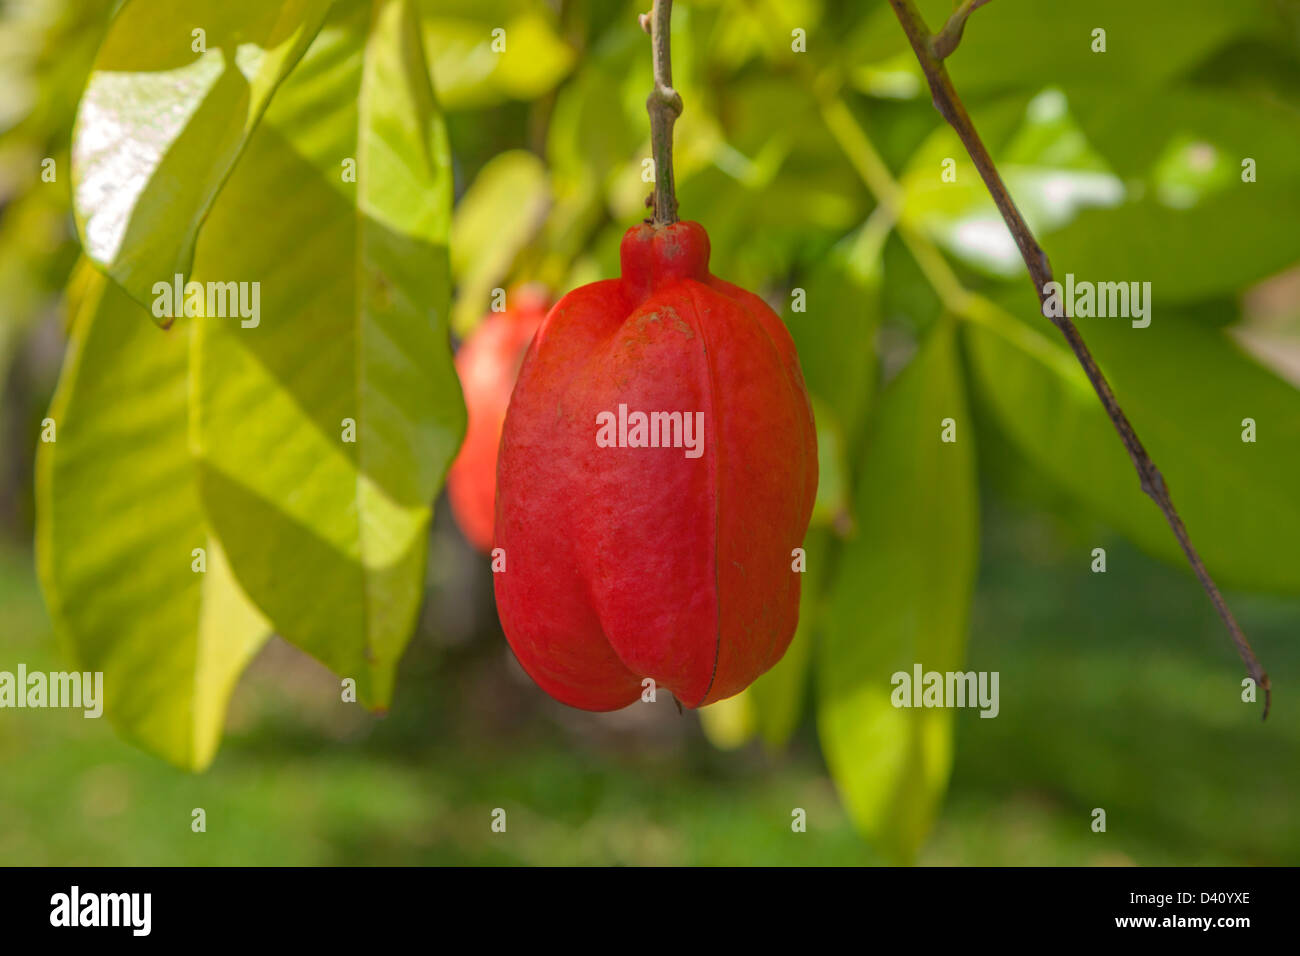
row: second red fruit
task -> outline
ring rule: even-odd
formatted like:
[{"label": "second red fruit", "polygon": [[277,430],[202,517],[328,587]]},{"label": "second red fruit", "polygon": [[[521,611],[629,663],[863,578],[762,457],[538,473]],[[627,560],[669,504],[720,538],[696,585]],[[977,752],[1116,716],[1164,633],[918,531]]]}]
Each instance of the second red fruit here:
[{"label": "second red fruit", "polygon": [[551,299],[541,286],[525,286],[509,293],[507,311],[488,314],[459,349],[455,362],[467,409],[467,429],[465,439],[447,477],[448,494],[454,517],[466,539],[480,551],[490,552],[492,542],[498,444],[512,389],[526,350],[545,315]]}]

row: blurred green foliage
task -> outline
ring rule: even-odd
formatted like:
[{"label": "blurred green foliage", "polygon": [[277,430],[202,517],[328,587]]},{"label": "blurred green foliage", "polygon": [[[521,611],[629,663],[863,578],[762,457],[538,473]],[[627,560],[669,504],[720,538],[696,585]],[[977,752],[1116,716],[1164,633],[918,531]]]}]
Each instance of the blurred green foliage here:
[{"label": "blurred green foliage", "polygon": [[[69,712],[5,712],[0,734],[0,862],[17,865],[297,865],[554,864],[857,865],[885,862],[854,830],[827,778],[812,725],[806,719],[787,752],[717,751],[702,738],[697,722],[667,706],[639,711],[634,722],[569,711],[532,692],[492,633],[489,593],[461,584],[454,592],[485,619],[473,640],[461,641],[450,621],[427,622],[404,662],[394,709],[382,720],[337,705],[333,677],[278,642],[253,667],[235,695],[227,741],[214,767],[199,777],[181,772],[121,742],[107,725]],[[1262,732],[1255,714],[1216,691],[1235,674],[1213,613],[1188,601],[1185,578],[1082,522],[1065,521],[997,498],[989,500],[969,665],[1003,672],[1003,711],[995,721],[959,713],[951,782],[944,808],[917,862],[934,865],[1294,865],[1299,861],[1300,728],[1290,708],[1280,707]],[[5,549],[0,559],[0,653],[34,667],[60,667],[27,554]],[[1300,663],[1292,633],[1300,601],[1233,597],[1234,606],[1268,647],[1274,673],[1292,673]],[[1124,577],[1079,574],[1079,542],[1104,544]],[[1096,805],[1109,813],[1106,835],[1088,829]],[[808,832],[790,833],[793,807],[808,811]],[[190,832],[194,807],[207,809],[208,832]],[[491,811],[507,809],[507,833],[490,832]],[[437,550],[471,560],[457,540]]]},{"label": "blurred green foliage", "polygon": [[[229,751],[206,777],[189,779],[111,743],[102,727],[6,716],[0,756],[25,769],[0,785],[0,812],[27,824],[0,831],[0,858],[50,862],[974,862],[1296,863],[1297,725],[1284,703],[1262,731],[1238,699],[1239,665],[1070,354],[1038,312],[1024,269],[968,157],[936,113],[896,20],[884,0],[679,0],[674,15],[674,82],[686,105],[675,139],[680,212],[709,228],[714,273],[766,295],[793,331],[817,412],[823,474],[799,631],[786,658],[747,693],[702,714],[704,732],[727,753],[705,748],[693,720],[647,718],[654,730],[550,708],[528,684],[511,684],[490,602],[460,592],[469,559],[441,517],[435,526],[424,615],[387,723],[338,710],[336,682],[275,644],[236,694]],[[1300,6],[1291,1],[997,0],[976,12],[948,69],[1060,277],[1153,283],[1153,325],[1081,318],[1080,328],[1166,478],[1211,571],[1236,590],[1279,595],[1234,604],[1279,689],[1297,662],[1297,374],[1300,339],[1300,206]],[[616,273],[618,237],[644,214],[650,53],[633,4],[586,0],[418,0],[419,33],[449,134],[456,206],[450,226],[453,331],[468,335],[495,289],[538,280],[558,291]],[[113,4],[33,0],[3,7],[0,41],[0,374],[14,373],[4,394],[0,522],[17,541],[30,537],[30,461],[63,326],[54,309],[76,255],[67,177],[41,182],[42,157],[64,172],[76,102]],[[949,666],[1001,672],[1002,711],[996,721],[875,708],[894,669]],[[3,628],[20,660],[53,662],[23,553],[7,553]],[[939,404],[958,420],[963,466],[944,470],[914,444],[938,437]],[[190,843],[183,804],[246,822],[240,837]],[[497,805],[519,805],[523,820],[496,846],[478,821]],[[789,834],[793,806],[810,810],[808,839]],[[947,0],[920,3],[932,28],[952,9]],[[1107,836],[1086,830],[1094,806],[1109,812]],[[844,808],[829,793],[818,747],[824,747]],[[101,820],[116,819],[133,842],[102,837]],[[1109,572],[1089,574],[1088,555],[1105,545]],[[160,813],[177,815],[175,839],[153,826]],[[1258,420],[1259,442],[1239,440],[1244,417]],[[969,540],[982,507],[979,569]],[[82,823],[55,838],[53,813]],[[417,284],[390,248],[403,291]],[[329,277],[338,256],[307,263]]]}]

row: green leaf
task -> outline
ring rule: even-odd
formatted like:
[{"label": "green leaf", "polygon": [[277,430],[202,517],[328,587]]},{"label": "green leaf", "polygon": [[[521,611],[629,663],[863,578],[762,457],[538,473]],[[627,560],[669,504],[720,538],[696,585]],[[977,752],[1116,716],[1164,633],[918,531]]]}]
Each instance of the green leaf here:
[{"label": "green leaf", "polygon": [[[200,319],[195,345],[194,434],[204,506],[227,551],[235,575],[284,637],[356,683],[360,699],[372,707],[388,705],[398,660],[414,625],[422,596],[431,504],[463,434],[465,413],[448,340],[450,157],[409,0],[341,3],[274,102],[214,209],[198,248],[195,273],[199,280],[260,282],[261,316],[255,328],[234,317]],[[356,160],[356,182],[345,179],[345,160]]]},{"label": "green leaf", "polygon": [[[1072,102],[1087,103],[1089,113],[1123,109],[1146,90],[1161,88],[1240,36],[1265,36],[1282,28],[1267,2],[1258,0],[1224,3],[1219,0],[1091,0],[1087,3],[999,0],[977,10],[967,23],[960,46],[945,64],[967,104],[1011,91],[1056,86],[1066,90]],[[911,70],[896,55],[911,52],[890,4],[877,3],[842,47],[855,55],[848,68],[871,64],[880,69]],[[930,30],[939,31],[955,7],[951,0],[919,0],[918,6]],[[924,80],[913,85],[898,75],[876,95],[928,94]],[[1106,30],[1106,52],[1093,52],[1094,29]]]},{"label": "green leaf", "polygon": [[[1119,104],[1140,89],[1160,87],[1239,35],[1260,34],[1274,28],[1268,3],[1255,0],[1225,3],[1220,0],[1090,0],[1086,3],[999,0],[978,10],[967,23],[960,47],[946,63],[957,89],[967,98],[1026,85],[1059,85],[1074,97],[1073,89],[1091,88],[1095,95]],[[919,5],[930,28],[938,31],[952,10],[951,0],[923,0]],[[1106,52],[1093,52],[1094,29],[1105,29]],[[899,29],[891,10],[885,9],[877,15]]]},{"label": "green leaf", "polygon": [[489,107],[508,99],[534,100],[555,87],[569,73],[576,55],[560,34],[554,13],[543,0],[419,0],[421,23],[439,99],[447,110]]},{"label": "green leaf", "polygon": [[[1222,331],[1158,308],[1158,301],[1149,328],[1134,328],[1124,319],[1078,319],[1080,330],[1149,454],[1163,473],[1172,498],[1210,572],[1221,586],[1300,593],[1300,568],[1292,558],[1300,532],[1300,393],[1246,356]],[[965,332],[979,397],[1009,438],[1026,457],[1108,523],[1148,552],[1184,568],[1186,561],[1159,509],[1140,490],[1138,478],[1117,434],[1072,354],[1047,334],[984,302]],[[1244,418],[1256,419],[1257,442],[1242,442]]]},{"label": "green leaf", "polygon": [[1181,138],[1207,143],[1233,171],[1232,178],[1239,181],[1241,160],[1246,157],[1257,159],[1259,189],[1281,188],[1300,177],[1300,135],[1293,108],[1281,98],[1235,90],[1227,91],[1182,86],[1135,92],[1120,109],[1090,107],[1086,98],[1070,104],[1091,142],[1124,179],[1147,176],[1170,143]]},{"label": "green leaf", "polygon": [[844,438],[846,451],[852,456],[861,443],[861,433],[876,384],[877,363],[876,340],[881,318],[880,295],[883,278],[881,258],[888,227],[884,219],[871,219],[838,243],[817,262],[797,288],[804,290],[802,311],[793,311],[793,295],[781,313],[796,345],[805,382],[813,396],[825,403]]},{"label": "green leaf", "polygon": [[[212,761],[220,740],[228,699],[241,672],[269,635],[269,627],[232,579],[220,544],[203,518],[187,436],[189,329],[161,331],[145,319],[145,310],[98,272],[84,264],[78,275],[78,310],[61,379],[50,410],[57,440],[40,445],[37,462],[38,562],[44,594],[57,629],[78,670],[103,672],[104,711],[125,738],[185,769],[201,770]],[[196,573],[194,548],[206,551],[206,572]]]},{"label": "green leaf", "polygon": [[482,169],[457,206],[451,228],[451,268],[458,285],[457,301],[453,312],[452,327],[462,337],[468,335],[489,308],[491,290],[505,279],[516,257],[540,227],[549,205],[550,191],[545,169],[539,158],[524,150],[512,150],[498,155]]},{"label": "green leaf", "polygon": [[[997,167],[1028,224],[1038,234],[1064,227],[1085,208],[1115,206],[1124,200],[1124,184],[1109,171],[1084,138],[1060,90],[1047,90],[1030,100],[1015,135],[996,155]],[[953,130],[946,125],[936,130],[913,154],[900,181],[904,189],[903,220],[921,228],[948,251],[987,275],[1020,279],[1026,273],[1018,249],[980,175]]]},{"label": "green leaf", "polygon": [[[1024,217],[1041,240],[1059,273],[1094,281],[1150,280],[1162,303],[1190,302],[1228,294],[1300,260],[1300,232],[1277,229],[1277,223],[1300,216],[1300,141],[1294,117],[1286,108],[1251,98],[1238,103],[1222,92],[1165,92],[1134,98],[1144,108],[1092,121],[1110,156],[1124,156],[1125,182],[1111,172],[1083,134],[1063,93],[1053,88],[1033,98],[1017,135],[995,154],[997,166]],[[950,128],[937,129],[910,159],[902,181],[905,191],[904,220],[922,228],[946,249],[986,275],[1023,281],[1025,273],[1020,255],[979,175]],[[1242,163],[1247,157],[1256,163],[1256,182],[1242,182]]]},{"label": "green leaf", "polygon": [[1229,191],[1213,194],[1188,210],[1169,208],[1150,196],[1112,210],[1083,212],[1069,228],[1043,238],[1043,243],[1062,281],[1066,272],[1086,281],[1150,281],[1157,305],[1183,303],[1230,293],[1280,270],[1300,259],[1300,233],[1277,225],[1300,220],[1300,188],[1269,190],[1236,180]]},{"label": "green leaf", "polygon": [[[1226,295],[1300,260],[1300,241],[1295,230],[1277,227],[1300,216],[1300,131],[1293,111],[1280,103],[1242,93],[1178,89],[1134,97],[1127,108],[1093,117],[1090,132],[1109,156],[1119,157],[1125,175],[1143,175],[1143,180],[1128,185],[1128,203],[1106,213],[1087,211],[1068,227],[1042,239],[1059,272],[1073,272],[1079,279],[1151,281],[1160,303],[1185,303]],[[1253,161],[1255,182],[1242,181],[1244,161]]]},{"label": "green leaf", "polygon": [[80,106],[73,136],[72,183],[76,216],[86,255],[142,303],[149,303],[155,283],[189,273],[197,235],[207,213],[276,90],[311,42],[330,6],[330,0],[211,0],[180,4],[165,0],[131,0],[119,11],[100,50]]},{"label": "green leaf", "polygon": [[[920,664],[926,672],[961,670],[977,559],[977,498],[972,434],[950,320],[943,321],[931,333],[917,356],[889,387],[878,405],[857,490],[858,534],[844,546],[830,590],[817,662],[819,730],[831,773],[854,822],[882,851],[897,860],[911,860],[931,827],[947,783],[952,758],[953,710],[893,707],[891,676]],[[941,422],[948,417],[956,422],[956,442],[941,442]]]}]

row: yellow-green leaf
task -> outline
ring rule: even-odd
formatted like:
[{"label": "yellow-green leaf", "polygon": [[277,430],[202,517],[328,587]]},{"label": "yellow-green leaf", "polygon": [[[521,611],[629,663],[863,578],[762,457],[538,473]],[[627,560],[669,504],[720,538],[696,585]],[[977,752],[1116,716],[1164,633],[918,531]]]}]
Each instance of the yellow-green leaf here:
[{"label": "yellow-green leaf", "polygon": [[[951,768],[953,713],[949,708],[896,708],[891,701],[893,675],[921,665],[925,671],[947,672],[961,670],[977,559],[977,501],[973,439],[951,322],[944,320],[932,333],[912,362],[887,389],[876,411],[856,492],[857,534],[843,549],[829,594],[818,657],[818,719],[822,744],[834,780],[856,825],[885,853],[895,860],[911,861],[929,831],[941,802]],[[943,420],[953,419],[956,441],[941,441]]]},{"label": "yellow-green leaf", "polygon": [[204,507],[227,551],[235,576],[284,637],[356,683],[360,700],[376,708],[388,705],[398,659],[410,636],[422,599],[431,505],[464,430],[464,407],[451,359],[447,323],[449,288],[447,242],[451,205],[450,156],[410,0],[340,3],[272,105],[216,205],[198,246],[194,274],[199,281],[259,283],[260,315],[254,320],[213,316],[199,320],[196,338],[194,438]]},{"label": "yellow-green leaf", "polygon": [[181,767],[199,771],[211,762],[221,737],[227,701],[241,672],[269,635],[269,627],[233,580],[220,544],[203,518],[187,436],[189,328],[179,327],[163,332],[147,321],[143,307],[85,263],[79,273],[78,307],[65,364],[49,416],[55,422],[54,441],[41,444],[37,460],[38,558],[42,586],[58,632],[77,670],[103,673],[104,712],[126,738]]},{"label": "yellow-green leaf", "polygon": [[154,284],[189,272],[197,235],[208,211],[280,83],[293,68],[320,27],[331,0],[205,0],[180,4],[167,0],[130,0],[118,12],[98,55],[81,102],[73,136],[72,183],[76,216],[86,254],[142,304],[150,301]]}]

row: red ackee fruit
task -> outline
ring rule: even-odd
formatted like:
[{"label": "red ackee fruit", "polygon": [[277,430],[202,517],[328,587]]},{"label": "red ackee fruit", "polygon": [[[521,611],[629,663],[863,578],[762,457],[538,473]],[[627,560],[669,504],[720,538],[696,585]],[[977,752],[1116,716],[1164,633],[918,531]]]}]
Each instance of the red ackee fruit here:
[{"label": "red ackee fruit", "polygon": [[529,344],[545,316],[551,298],[541,286],[524,286],[507,295],[507,311],[487,315],[458,351],[455,363],[467,407],[467,429],[465,439],[447,477],[448,497],[457,524],[468,541],[480,551],[489,552],[492,543],[498,445],[512,389]]},{"label": "red ackee fruit", "polygon": [[505,419],[498,468],[495,547],[504,548],[506,567],[494,575],[498,611],[506,636],[523,667],[546,692],[566,704],[589,710],[613,710],[638,700],[646,677],[693,708],[737,694],[779,660],[786,650],[797,622],[801,575],[792,569],[794,549],[801,547],[813,505],[818,475],[814,423],[794,345],[782,321],[759,297],[709,274],[709,237],[697,222],[637,226],[627,232],[621,244],[622,277],[577,288],[554,305],[528,350]]}]

